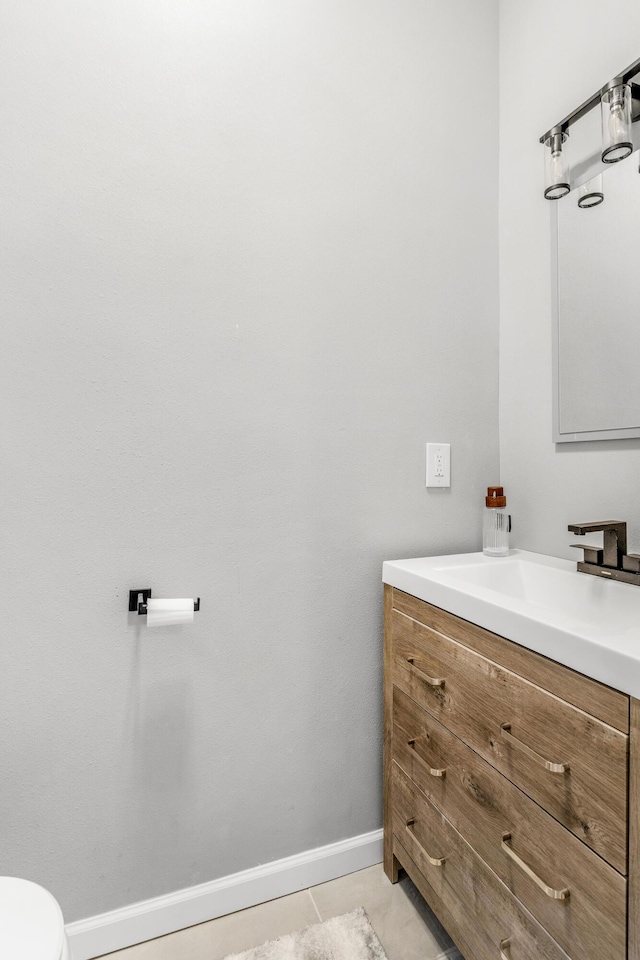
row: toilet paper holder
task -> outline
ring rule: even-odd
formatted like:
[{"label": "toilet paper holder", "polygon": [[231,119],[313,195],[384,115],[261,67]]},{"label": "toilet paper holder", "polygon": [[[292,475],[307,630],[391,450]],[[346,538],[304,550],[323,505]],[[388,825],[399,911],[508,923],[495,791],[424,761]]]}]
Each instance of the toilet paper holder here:
[{"label": "toilet paper holder", "polygon": [[[129,590],[129,612],[137,612],[141,616],[147,614],[147,601],[152,595],[152,589]],[[200,597],[194,599],[194,612],[200,611]]]}]

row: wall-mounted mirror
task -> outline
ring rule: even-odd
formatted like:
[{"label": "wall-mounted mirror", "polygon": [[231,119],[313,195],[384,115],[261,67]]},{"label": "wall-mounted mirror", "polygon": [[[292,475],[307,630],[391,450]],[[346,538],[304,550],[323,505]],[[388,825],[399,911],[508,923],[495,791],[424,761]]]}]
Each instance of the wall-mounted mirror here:
[{"label": "wall-mounted mirror", "polygon": [[[633,123],[632,139],[635,152],[621,162],[602,164],[600,157],[599,111],[593,111],[572,128],[571,193],[551,203],[554,361],[553,380],[553,441],[562,442],[640,437],[640,271],[638,267],[640,232],[640,176],[639,169],[640,123]],[[603,201],[591,207],[579,207],[580,186],[590,184],[590,192],[601,189],[594,178],[601,175]]]}]

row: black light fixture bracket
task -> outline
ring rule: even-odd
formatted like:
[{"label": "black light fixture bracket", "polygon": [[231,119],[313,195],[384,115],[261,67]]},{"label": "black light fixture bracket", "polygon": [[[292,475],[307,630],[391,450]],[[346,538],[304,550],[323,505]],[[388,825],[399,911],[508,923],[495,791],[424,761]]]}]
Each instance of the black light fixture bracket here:
[{"label": "black light fixture bracket", "polygon": [[631,82],[640,72],[640,58],[602,87],[575,110],[541,136],[539,142],[544,144],[558,127],[563,133],[567,132],[570,126],[587,114],[595,107],[600,105],[602,95],[605,91],[623,83],[630,83],[632,99],[632,123],[640,119],[640,84]]}]

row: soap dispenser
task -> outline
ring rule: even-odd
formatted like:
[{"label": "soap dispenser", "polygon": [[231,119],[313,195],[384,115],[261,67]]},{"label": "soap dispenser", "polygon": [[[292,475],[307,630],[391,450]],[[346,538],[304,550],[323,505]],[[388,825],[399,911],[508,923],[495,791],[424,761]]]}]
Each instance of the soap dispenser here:
[{"label": "soap dispenser", "polygon": [[507,503],[503,488],[498,486],[493,486],[487,488],[486,505],[483,522],[483,554],[492,557],[504,557],[508,555],[509,549],[509,534],[511,530],[511,517],[505,510]]}]

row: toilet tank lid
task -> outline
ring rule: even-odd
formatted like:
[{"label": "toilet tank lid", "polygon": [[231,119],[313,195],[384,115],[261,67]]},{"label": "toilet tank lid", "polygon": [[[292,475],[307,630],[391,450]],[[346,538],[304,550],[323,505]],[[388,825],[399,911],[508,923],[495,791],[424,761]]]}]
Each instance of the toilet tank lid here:
[{"label": "toilet tank lid", "polygon": [[14,960],[61,960],[64,934],[63,917],[58,903],[47,890],[33,882],[13,877],[0,877],[0,957],[10,957]]}]

